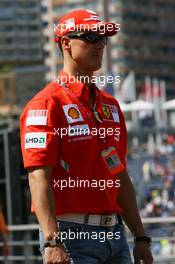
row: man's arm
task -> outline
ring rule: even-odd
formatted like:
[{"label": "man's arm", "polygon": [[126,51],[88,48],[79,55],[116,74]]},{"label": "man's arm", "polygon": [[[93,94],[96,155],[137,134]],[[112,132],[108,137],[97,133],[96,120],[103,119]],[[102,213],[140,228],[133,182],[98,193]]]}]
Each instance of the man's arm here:
[{"label": "man's arm", "polygon": [[[133,185],[127,172],[128,171],[123,171],[125,172],[120,173],[120,184],[121,182],[120,190],[119,199],[118,201],[121,206],[123,210],[123,212],[122,216],[125,222],[134,236],[143,236],[144,234],[144,230],[138,210],[137,205],[135,193],[133,186]],[[143,259],[145,264],[149,264],[153,263],[153,259],[150,248],[147,242],[136,242],[136,244],[133,252],[134,256],[135,264],[140,264],[140,260],[142,260]]]},{"label": "man's arm", "polygon": [[50,175],[52,171],[52,167],[41,167],[39,168],[30,169],[29,172],[29,184],[31,192],[32,200],[32,202],[34,206],[36,215],[44,235],[45,240],[52,240],[55,232],[57,233],[57,229],[55,210],[53,196],[50,183]]},{"label": "man's arm", "polygon": [[127,172],[128,171],[125,171],[120,173],[120,194],[118,199],[120,199],[118,201],[122,208],[124,212],[122,215],[123,218],[128,227],[134,236],[143,236],[144,234],[144,229],[141,220],[138,210],[137,205],[135,193],[133,186],[133,185]]},{"label": "man's arm", "polygon": [[[33,168],[29,169],[29,184],[31,192],[32,200],[35,210],[36,215],[43,233],[45,241],[54,239],[54,234],[57,234],[58,230],[56,219],[54,200],[50,182],[50,176],[52,172],[53,167],[42,167],[38,168]],[[46,264],[49,263],[69,263],[69,257],[64,247],[60,243],[60,247],[47,247],[45,250],[45,260]]]}]

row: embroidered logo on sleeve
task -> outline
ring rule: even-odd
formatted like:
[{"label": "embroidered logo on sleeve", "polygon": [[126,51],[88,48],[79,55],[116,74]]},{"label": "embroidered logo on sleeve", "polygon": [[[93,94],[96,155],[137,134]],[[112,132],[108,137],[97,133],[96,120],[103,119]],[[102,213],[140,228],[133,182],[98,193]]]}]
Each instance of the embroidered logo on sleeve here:
[{"label": "embroidered logo on sleeve", "polygon": [[106,119],[112,119],[112,115],[111,110],[109,105],[107,105],[103,104],[102,111],[103,109],[103,113]]},{"label": "embroidered logo on sleeve", "polygon": [[114,105],[102,104],[102,109],[103,119],[107,121],[111,121],[115,122],[120,123],[119,114],[118,115],[118,110],[117,106]]},{"label": "embroidered logo on sleeve", "polygon": [[69,124],[72,123],[82,121],[84,120],[79,109],[78,110],[78,106],[75,104],[68,104],[63,106],[64,113]]},{"label": "embroidered logo on sleeve", "polygon": [[45,125],[47,124],[48,110],[29,110],[27,113],[26,126],[35,125]]},{"label": "embroidered logo on sleeve", "polygon": [[25,149],[34,148],[44,148],[46,147],[46,143],[47,133],[45,132],[33,132],[29,133],[26,133],[25,136]]},{"label": "embroidered logo on sleeve", "polygon": [[115,122],[120,123],[119,114],[118,115],[118,110],[117,106],[113,105],[111,105],[112,115]]}]

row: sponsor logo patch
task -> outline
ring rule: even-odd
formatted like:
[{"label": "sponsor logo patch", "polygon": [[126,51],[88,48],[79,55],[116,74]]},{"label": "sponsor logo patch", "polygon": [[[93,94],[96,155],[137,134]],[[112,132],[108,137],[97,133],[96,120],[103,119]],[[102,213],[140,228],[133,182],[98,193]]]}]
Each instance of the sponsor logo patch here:
[{"label": "sponsor logo patch", "polygon": [[79,109],[78,110],[78,106],[75,104],[67,104],[69,105],[64,105],[63,107],[64,113],[69,124],[72,123],[82,121],[84,120]]},{"label": "sponsor logo patch", "polygon": [[111,105],[112,115],[115,122],[120,123],[119,114],[118,115],[118,110],[117,106],[113,105]]},{"label": "sponsor logo patch", "polygon": [[78,125],[69,127],[69,134],[67,135],[72,136],[77,136],[82,135],[80,136],[85,135],[86,135],[90,133],[90,130],[88,125],[86,124],[82,125]]},{"label": "sponsor logo patch", "polygon": [[73,107],[69,108],[68,113],[68,114],[72,119],[76,119],[79,118],[79,113],[76,108]]},{"label": "sponsor logo patch", "polygon": [[61,30],[62,32],[73,27],[74,29],[75,27],[75,23],[74,18],[69,18],[71,19],[67,19],[66,21],[63,21],[65,22],[61,24]]},{"label": "sponsor logo patch", "polygon": [[110,106],[106,105],[103,105],[102,109],[103,111],[103,113],[107,119],[111,119],[112,117]]},{"label": "sponsor logo patch", "polygon": [[26,126],[35,125],[46,125],[47,123],[48,110],[29,110],[27,113]]},{"label": "sponsor logo patch", "polygon": [[26,133],[25,136],[25,149],[34,148],[45,148],[46,146],[46,141],[47,133],[45,132],[33,132],[29,133]]},{"label": "sponsor logo patch", "polygon": [[118,110],[117,106],[113,105],[102,104],[102,109],[103,119],[107,121],[111,121],[115,122],[120,123],[119,114],[118,115]]}]

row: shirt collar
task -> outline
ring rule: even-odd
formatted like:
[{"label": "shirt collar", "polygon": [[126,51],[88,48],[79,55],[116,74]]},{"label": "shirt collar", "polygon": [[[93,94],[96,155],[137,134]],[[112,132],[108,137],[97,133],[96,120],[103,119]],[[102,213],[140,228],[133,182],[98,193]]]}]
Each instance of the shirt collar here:
[{"label": "shirt collar", "polygon": [[[73,94],[75,94],[76,97],[85,99],[85,100],[89,102],[89,95],[90,97],[89,89],[87,85],[75,79],[75,77],[70,75],[70,74],[62,70],[61,70],[58,77],[59,77],[58,79],[61,85],[62,82],[62,86],[65,87],[69,88]],[[94,83],[95,94],[97,95],[98,93],[98,88],[97,88]]]}]

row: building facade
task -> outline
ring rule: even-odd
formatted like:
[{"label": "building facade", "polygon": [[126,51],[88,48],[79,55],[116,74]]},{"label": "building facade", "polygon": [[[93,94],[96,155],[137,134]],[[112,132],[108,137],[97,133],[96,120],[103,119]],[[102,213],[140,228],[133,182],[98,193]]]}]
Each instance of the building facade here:
[{"label": "building facade", "polygon": [[136,75],[137,88],[138,90],[141,86],[145,76],[161,79],[166,81],[167,95],[169,97],[175,96],[175,91],[174,87],[175,83],[175,64],[174,60],[175,50],[175,1],[171,0],[137,0],[129,1],[131,0],[119,1],[111,0],[109,7],[110,17],[121,23],[121,30],[117,38],[114,38],[112,42],[112,63],[115,71],[119,72],[122,80],[130,70],[134,70]]},{"label": "building facade", "polygon": [[[69,0],[65,1],[61,0],[52,0],[52,23],[56,24],[59,17],[63,14],[71,10],[79,8],[85,8],[97,11],[102,18],[106,18],[121,25],[119,34],[111,39],[110,44],[110,53],[108,59],[108,69],[104,69],[105,73],[112,71],[114,75],[120,75],[121,84],[128,73],[132,70],[135,72],[136,78],[137,94],[142,86],[146,76],[148,76],[166,81],[167,96],[172,98],[175,94],[174,84],[175,86],[175,64],[174,60],[175,48],[175,42],[174,38],[175,34],[175,4],[174,0],[157,0],[153,1],[149,0],[116,0],[96,0],[90,1],[79,0],[75,1]],[[56,44],[52,48],[52,58],[50,62],[54,71],[50,76],[54,76],[60,70],[62,63],[62,57]],[[48,31],[53,30],[53,26],[48,29]]]},{"label": "building facade", "polygon": [[44,59],[43,40],[44,42],[43,33],[43,23],[41,15],[41,5],[40,0],[30,0],[26,1],[20,0],[1,0],[0,3],[0,72],[4,72],[4,68],[8,68],[8,72],[9,74],[13,73],[16,77],[16,103],[23,105],[26,101],[30,99],[33,94],[39,89],[41,88],[45,81],[45,76],[46,68],[44,65]]},{"label": "building facade", "polygon": [[47,26],[45,27],[44,34],[47,43],[45,44],[44,48],[48,55],[46,59],[45,58],[45,63],[50,69],[50,70],[47,74],[47,79],[48,81],[52,80],[56,77],[58,72],[62,67],[62,65],[63,61],[62,56],[57,44],[55,43],[54,42],[54,28],[57,24],[59,17],[66,13],[75,9],[83,9],[81,8],[96,10],[98,6],[97,3],[99,1],[85,0],[73,0],[75,1],[69,0],[65,1],[61,0],[43,0],[42,4],[45,8],[45,12],[43,14],[43,18],[44,22]]},{"label": "building facade", "polygon": [[[56,43],[54,43],[54,24],[56,25],[60,16],[69,11],[79,8],[91,9],[97,12],[103,18],[120,24],[120,31],[118,35],[111,38],[105,58],[105,64],[101,72],[107,74],[111,73],[120,77],[121,83],[132,69],[135,73],[136,77],[137,95],[142,87],[145,77],[148,76],[166,81],[167,98],[175,95],[174,87],[175,79],[175,64],[174,60],[175,48],[175,4],[174,0],[157,0],[153,1],[149,0],[107,0],[42,0],[18,0],[14,1],[10,0],[1,0],[0,5],[0,73],[4,66],[8,66],[9,70],[9,74],[13,73],[15,75],[16,91],[16,103],[23,104],[48,82],[56,77],[58,72],[61,68],[63,63],[62,56]],[[116,96],[119,87],[114,87]],[[1,85],[1,90],[6,89]],[[0,91],[1,95],[4,92]]]}]

